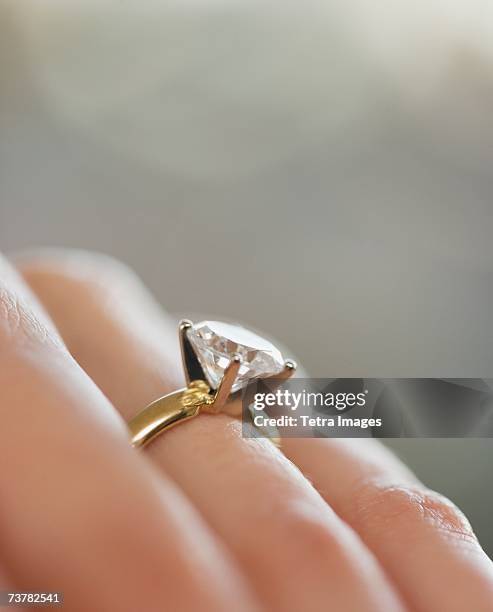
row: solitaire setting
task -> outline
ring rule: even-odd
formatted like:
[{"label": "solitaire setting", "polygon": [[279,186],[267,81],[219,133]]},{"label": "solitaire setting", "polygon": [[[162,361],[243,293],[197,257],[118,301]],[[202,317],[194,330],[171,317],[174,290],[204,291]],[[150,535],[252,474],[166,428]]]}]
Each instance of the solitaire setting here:
[{"label": "solitaire setting", "polygon": [[296,369],[296,362],[289,360],[283,360],[280,350],[266,339],[241,326],[217,321],[203,321],[195,324],[188,320],[182,320],[179,325],[179,335],[186,386],[154,401],[128,423],[132,445],[136,447],[143,446],[163,431],[183,421],[198,415],[201,411],[211,413],[227,412],[236,416],[242,416],[229,408],[234,405],[230,400],[234,399],[250,380],[259,378],[266,379],[272,378],[279,382],[292,376]]},{"label": "solitaire setting", "polygon": [[241,364],[230,392],[235,392],[244,386],[251,378],[271,376],[280,373],[285,368],[281,353],[272,343],[243,327],[216,321],[204,321],[193,325],[187,329],[187,336],[194,349],[201,364],[208,382],[213,389],[217,389],[232,358],[236,355],[241,356]]}]

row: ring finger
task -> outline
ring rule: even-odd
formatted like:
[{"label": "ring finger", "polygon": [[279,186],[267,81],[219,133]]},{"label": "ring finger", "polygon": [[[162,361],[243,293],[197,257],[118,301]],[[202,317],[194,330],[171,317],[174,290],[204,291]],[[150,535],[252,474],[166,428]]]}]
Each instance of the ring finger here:
[{"label": "ring finger", "polygon": [[[157,438],[147,451],[160,466],[179,483],[211,525],[230,547],[270,610],[326,610],[329,603],[334,609],[352,611],[403,610],[402,605],[373,556],[351,529],[337,517],[304,476],[267,440],[243,440],[239,423],[224,415],[212,416],[202,415]],[[55,257],[46,255],[22,264],[23,273],[54,319],[72,353],[128,420],[150,400],[179,385],[177,344],[170,337],[171,326],[133,275],[110,259],[78,253],[56,253]]]}]

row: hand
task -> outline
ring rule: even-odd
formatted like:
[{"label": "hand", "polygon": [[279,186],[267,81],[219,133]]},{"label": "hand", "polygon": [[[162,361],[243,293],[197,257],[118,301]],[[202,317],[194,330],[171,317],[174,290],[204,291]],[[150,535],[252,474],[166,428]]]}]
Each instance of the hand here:
[{"label": "hand", "polygon": [[4,260],[0,266],[0,565],[11,584],[20,589],[64,591],[65,610],[96,611],[278,611],[393,612],[408,610],[420,612],[493,611],[493,567],[475,538],[465,517],[451,502],[425,488],[394,456],[373,440],[285,439],[282,453],[267,440],[242,439],[240,423],[224,415],[202,415],[162,435],[142,452],[130,447],[124,422],[155,398],[182,385],[174,323],[158,308],[132,272],[106,257],[76,252],[51,251],[24,257],[18,264],[24,280]]}]

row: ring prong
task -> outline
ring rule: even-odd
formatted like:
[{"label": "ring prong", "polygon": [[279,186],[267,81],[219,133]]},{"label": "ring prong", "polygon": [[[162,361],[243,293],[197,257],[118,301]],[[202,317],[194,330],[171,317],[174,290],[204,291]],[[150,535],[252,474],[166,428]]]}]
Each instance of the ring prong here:
[{"label": "ring prong", "polygon": [[214,413],[220,412],[223,406],[225,405],[237,376],[242,363],[242,356],[236,353],[232,357],[229,364],[224,371],[224,373],[215,395],[214,402],[212,406]]},{"label": "ring prong", "polygon": [[181,321],[180,319],[179,326],[180,334],[184,333],[188,329],[192,327],[193,326],[193,322],[191,320],[187,319],[182,319]]},{"label": "ring prong", "polygon": [[286,360],[284,363],[284,368],[280,374],[276,375],[276,378],[278,378],[282,380],[285,380],[293,376],[293,375],[296,371],[297,367],[297,363],[293,360]]},{"label": "ring prong", "polygon": [[186,319],[182,319],[179,324],[179,329],[178,329],[183,368],[187,386],[194,380],[205,380],[205,375],[196,355],[191,346],[187,336],[188,330],[193,327],[193,321]]}]

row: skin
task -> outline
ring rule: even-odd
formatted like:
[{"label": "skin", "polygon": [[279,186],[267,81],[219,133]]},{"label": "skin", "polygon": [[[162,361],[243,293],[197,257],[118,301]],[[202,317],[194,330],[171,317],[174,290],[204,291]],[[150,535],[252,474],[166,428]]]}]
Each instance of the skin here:
[{"label": "skin", "polygon": [[174,323],[155,303],[137,278],[121,264],[100,255],[66,251],[44,251],[23,256],[16,261],[23,279],[4,261],[0,269],[0,368],[1,397],[0,462],[9,467],[0,471],[0,567],[15,587],[64,590],[67,610],[254,610],[367,612],[493,610],[493,569],[462,513],[449,501],[425,488],[396,458],[373,440],[284,440],[282,453],[266,440],[242,438],[239,423],[226,415],[201,415],[158,437],[146,450],[137,452],[129,447],[124,423],[154,398],[183,385]]}]

